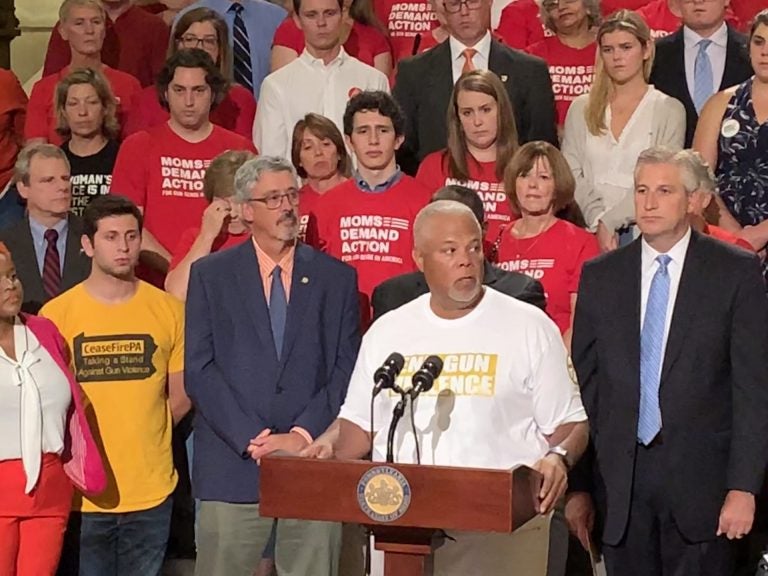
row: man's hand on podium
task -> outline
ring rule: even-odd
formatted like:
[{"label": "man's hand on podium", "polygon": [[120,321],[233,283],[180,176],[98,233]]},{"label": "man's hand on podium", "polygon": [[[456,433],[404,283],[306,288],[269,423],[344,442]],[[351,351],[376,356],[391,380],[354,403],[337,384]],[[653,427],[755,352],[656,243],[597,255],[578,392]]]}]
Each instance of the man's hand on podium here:
[{"label": "man's hand on podium", "polygon": [[567,486],[567,476],[568,472],[562,457],[556,454],[550,453],[541,459],[531,467],[542,475],[543,479],[541,489],[539,493],[539,513],[543,515],[553,509],[556,503],[565,493]]},{"label": "man's hand on podium", "polygon": [[314,442],[299,453],[300,458],[301,457],[323,459],[329,459],[334,458],[334,452],[332,444],[321,436]]}]

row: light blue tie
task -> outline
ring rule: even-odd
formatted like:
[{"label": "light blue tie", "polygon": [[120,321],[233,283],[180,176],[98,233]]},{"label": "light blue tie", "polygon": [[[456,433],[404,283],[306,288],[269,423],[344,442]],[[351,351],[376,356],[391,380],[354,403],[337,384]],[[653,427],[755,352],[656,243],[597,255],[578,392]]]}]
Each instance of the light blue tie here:
[{"label": "light blue tie", "polygon": [[695,59],[694,72],[694,86],[693,99],[696,110],[699,113],[708,99],[713,95],[715,89],[714,84],[712,67],[710,59],[707,53],[707,49],[713,41],[707,39],[703,39],[698,42],[698,51]]},{"label": "light blue tie", "polygon": [[662,254],[655,258],[659,265],[651,283],[641,335],[640,390],[640,400],[637,436],[641,443],[647,445],[651,443],[661,429],[662,423],[659,396],[660,376],[663,353],[663,344],[670,285],[670,279],[667,267],[671,259],[668,255]]},{"label": "light blue tie", "polygon": [[286,294],[281,277],[281,268],[276,265],[272,272],[272,278],[269,302],[269,310],[272,332],[278,358],[279,360],[282,350],[283,342],[287,312],[287,301]]}]

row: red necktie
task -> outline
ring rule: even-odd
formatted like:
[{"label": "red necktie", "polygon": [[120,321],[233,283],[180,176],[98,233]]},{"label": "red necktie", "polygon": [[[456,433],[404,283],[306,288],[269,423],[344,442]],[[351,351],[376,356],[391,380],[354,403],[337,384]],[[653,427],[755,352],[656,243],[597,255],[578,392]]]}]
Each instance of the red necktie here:
[{"label": "red necktie", "polygon": [[478,51],[472,48],[471,48],[467,48],[461,52],[465,60],[462,70],[462,74],[475,70],[476,68],[473,62],[473,57]]},{"label": "red necktie", "polygon": [[59,294],[61,282],[60,258],[57,246],[57,242],[59,234],[55,229],[49,229],[43,234],[47,244],[44,257],[42,280],[45,292],[49,298],[53,298]]}]

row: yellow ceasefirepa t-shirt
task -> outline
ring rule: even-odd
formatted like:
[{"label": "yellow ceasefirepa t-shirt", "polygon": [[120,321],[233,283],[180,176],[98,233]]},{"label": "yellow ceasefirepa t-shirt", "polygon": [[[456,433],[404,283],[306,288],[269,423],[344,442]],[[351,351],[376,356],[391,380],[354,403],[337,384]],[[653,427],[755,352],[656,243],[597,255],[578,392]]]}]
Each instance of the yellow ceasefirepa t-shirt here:
[{"label": "yellow ceasefirepa t-shirt", "polygon": [[172,493],[177,482],[177,474],[172,461],[171,439],[173,423],[167,398],[166,376],[183,370],[184,305],[172,296],[144,282],[139,282],[136,293],[129,301],[114,305],[106,304],[93,298],[81,283],[46,304],[39,313],[54,322],[66,340],[70,350],[74,372],[92,408],[88,410],[88,418],[95,438],[101,447],[108,475],[108,487],[101,495],[91,498],[76,496],[73,509],[85,512],[111,512],[118,513],[147,510],[160,504]]}]

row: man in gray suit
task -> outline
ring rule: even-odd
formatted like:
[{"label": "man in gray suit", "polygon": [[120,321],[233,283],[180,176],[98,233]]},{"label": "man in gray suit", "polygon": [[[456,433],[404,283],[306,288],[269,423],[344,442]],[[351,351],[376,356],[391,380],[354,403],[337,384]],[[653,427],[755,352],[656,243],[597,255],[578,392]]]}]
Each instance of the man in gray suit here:
[{"label": "man in gray suit", "polygon": [[71,197],[69,163],[63,151],[51,144],[34,144],[26,147],[19,154],[15,170],[15,178],[19,193],[26,201],[27,211],[25,218],[15,225],[0,232],[0,239],[13,254],[18,276],[24,288],[23,311],[34,314],[49,300],[85,279],[90,272],[90,259],[82,253],[80,244],[82,233],[81,221],[69,212]]}]

